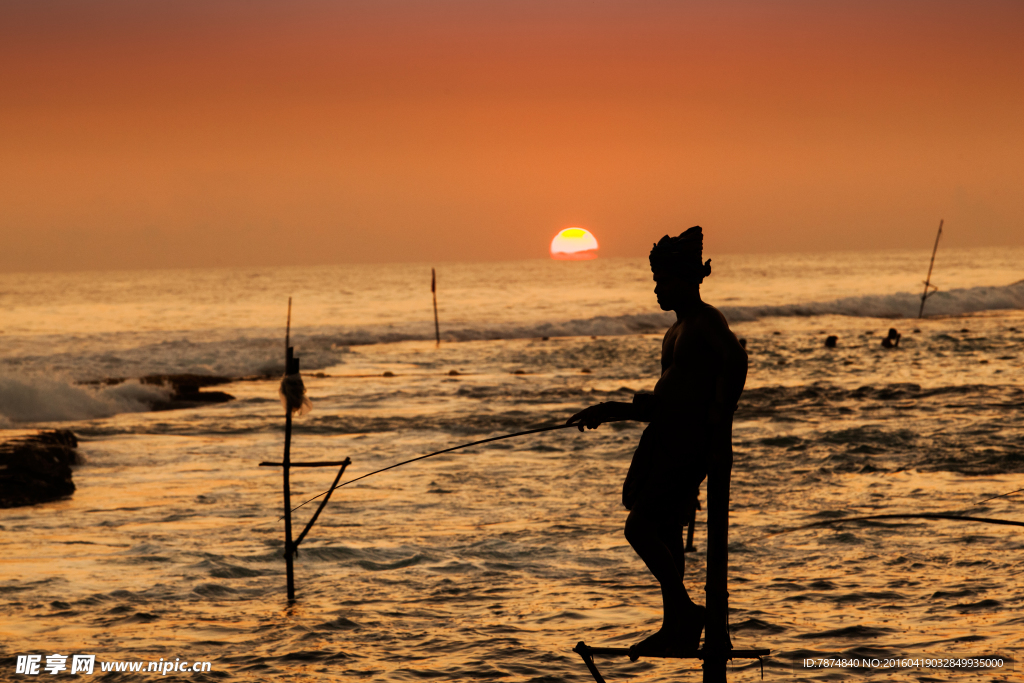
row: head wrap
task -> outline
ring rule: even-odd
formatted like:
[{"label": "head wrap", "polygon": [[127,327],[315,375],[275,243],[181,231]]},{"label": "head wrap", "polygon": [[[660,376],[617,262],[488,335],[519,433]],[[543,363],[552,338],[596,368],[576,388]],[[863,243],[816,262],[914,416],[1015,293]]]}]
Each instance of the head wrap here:
[{"label": "head wrap", "polygon": [[676,237],[665,236],[653,246],[649,258],[652,271],[668,271],[691,283],[700,284],[711,272],[710,259],[702,263],[702,246],[703,238],[701,226],[694,226]]}]

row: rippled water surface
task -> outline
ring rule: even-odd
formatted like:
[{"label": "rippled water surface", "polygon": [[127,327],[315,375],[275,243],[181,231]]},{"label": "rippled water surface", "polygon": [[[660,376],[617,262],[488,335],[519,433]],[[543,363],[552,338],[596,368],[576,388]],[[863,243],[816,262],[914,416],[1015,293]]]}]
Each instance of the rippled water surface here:
[{"label": "rippled water surface", "polygon": [[[209,299],[207,315],[168,323],[153,299],[177,311],[192,290],[180,282],[179,297],[118,294],[142,319],[163,321],[133,328],[111,313],[91,328],[85,303],[71,295],[81,326],[61,333],[7,306],[0,407],[8,428],[67,427],[79,435],[85,463],[75,468],[75,496],[55,503],[0,511],[3,574],[0,580],[0,680],[30,680],[13,673],[17,654],[96,654],[99,660],[210,660],[212,674],[167,674],[166,680],[433,680],[592,681],[572,647],[578,642],[625,647],[660,624],[660,592],[622,536],[621,482],[642,429],[625,422],[583,434],[566,430],[498,442],[414,463],[337,491],[296,558],[297,604],[285,604],[280,471],[257,464],[280,458],[283,423],[276,379],[255,377],[283,344],[270,336],[284,310],[273,286],[262,300],[246,284]],[[801,315],[754,314],[752,307],[772,304],[761,289],[726,280],[729,259],[722,259],[718,294],[737,310],[730,320],[750,352],[750,375],[735,423],[730,540],[730,621],[734,647],[769,647],[764,680],[1021,680],[1021,663],[996,671],[804,669],[807,657],[1024,657],[1024,528],[916,519],[854,522],[782,532],[818,521],[865,515],[951,512],[1024,521],[1024,494],[978,502],[1024,486],[1024,309],[999,307],[920,320],[808,311]],[[378,309],[393,287],[399,313],[369,310],[358,321],[367,338],[400,328],[404,341],[355,344],[343,321],[330,317],[330,294],[311,304],[296,296],[295,343],[315,410],[295,421],[293,460],[353,459],[346,478],[447,446],[547,424],[596,401],[625,400],[655,382],[662,327],[651,300],[643,263],[611,263],[608,290],[592,290],[595,306],[582,312],[538,302],[537,263],[530,286],[516,291],[511,264],[496,269],[524,322],[516,329],[514,309],[495,315],[500,325],[467,314],[462,339],[434,347],[429,305],[411,317],[403,266],[373,286]],[[77,380],[205,369],[248,378],[218,387],[236,397],[227,404],[149,413],[140,389],[97,388]],[[788,270],[819,278],[820,288],[772,279],[778,305],[826,304],[837,299],[826,258],[795,257]],[[600,659],[608,681],[700,680],[697,661]],[[686,572],[690,594],[702,603],[706,539],[702,511]],[[294,470],[291,490],[296,503],[328,488],[334,469]],[[901,290],[888,281],[851,292],[866,306],[897,300]],[[962,253],[963,287],[1006,287],[1021,278],[988,279]],[[731,662],[730,681],[760,680],[757,661]],[[891,325],[904,334],[897,350],[882,350],[879,341]],[[911,270],[891,254],[878,256],[877,269]],[[123,275],[128,288],[143,278],[150,293],[160,274]],[[316,287],[296,274],[271,275],[307,291]],[[134,680],[154,674],[95,674],[99,680]],[[296,529],[313,513],[312,503],[296,513]],[[837,349],[822,346],[827,333],[839,336]],[[249,307],[240,320],[233,301]]]}]

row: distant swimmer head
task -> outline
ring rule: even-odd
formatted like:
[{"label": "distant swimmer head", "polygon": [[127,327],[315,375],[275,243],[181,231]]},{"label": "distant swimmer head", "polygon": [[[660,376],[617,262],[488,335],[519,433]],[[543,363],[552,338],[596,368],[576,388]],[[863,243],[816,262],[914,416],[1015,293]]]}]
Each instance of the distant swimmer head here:
[{"label": "distant swimmer head", "polygon": [[652,271],[664,271],[671,272],[687,282],[699,285],[711,272],[710,259],[702,264],[702,251],[703,235],[701,226],[694,226],[675,237],[665,236],[653,246],[649,258]]},{"label": "distant swimmer head", "polygon": [[885,348],[897,348],[902,335],[894,328],[890,328],[888,332],[887,337],[882,340],[881,345]]}]

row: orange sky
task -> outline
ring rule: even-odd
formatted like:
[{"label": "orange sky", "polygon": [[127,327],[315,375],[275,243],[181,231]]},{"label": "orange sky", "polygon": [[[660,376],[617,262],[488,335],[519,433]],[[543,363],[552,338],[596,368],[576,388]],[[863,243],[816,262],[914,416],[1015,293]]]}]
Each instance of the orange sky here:
[{"label": "orange sky", "polygon": [[939,218],[947,220],[942,244],[954,246],[1024,245],[1024,2],[917,1],[825,2],[470,0],[106,1],[4,0],[0,10],[0,271],[541,258],[558,230],[576,224],[593,231],[605,256],[644,256],[657,236],[703,224],[708,253],[930,247]]}]

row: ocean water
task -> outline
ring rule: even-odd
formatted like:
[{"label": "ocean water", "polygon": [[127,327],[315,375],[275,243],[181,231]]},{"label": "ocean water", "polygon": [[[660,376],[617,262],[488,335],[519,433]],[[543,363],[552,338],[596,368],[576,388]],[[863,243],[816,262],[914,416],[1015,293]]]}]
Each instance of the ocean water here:
[{"label": "ocean water", "polygon": [[[442,345],[434,346],[429,264],[0,276],[0,438],[39,428],[68,427],[81,438],[76,494],[63,501],[0,511],[0,680],[30,680],[14,672],[17,655],[94,654],[101,661],[209,660],[210,674],[168,673],[164,680],[426,680],[591,681],[573,645],[627,646],[659,627],[661,606],[658,586],[622,537],[621,483],[643,426],[622,422],[582,434],[567,430],[502,441],[418,462],[337,490],[296,557],[297,604],[285,600],[280,472],[258,462],[281,459],[284,419],[277,394],[288,296],[293,296],[291,341],[301,362],[314,411],[295,420],[292,460],[353,460],[345,479],[440,448],[560,421],[585,406],[654,387],[661,337],[673,318],[657,309],[645,259],[477,264],[436,264]],[[924,319],[916,319],[928,252],[714,256],[702,296],[723,311],[750,353],[749,379],[735,419],[730,540],[730,625],[735,648],[769,647],[765,680],[1009,681],[1024,678],[1024,528],[915,519],[859,522],[789,531],[813,522],[861,515],[948,512],[1024,521],[1024,494],[979,502],[1024,486],[1024,249],[940,251]],[[171,389],[136,381],[144,375],[187,372],[228,377],[229,403],[153,412]],[[809,657],[872,658],[1003,657],[1004,669],[805,668]],[[598,659],[608,681],[700,680],[698,661]],[[705,528],[701,511],[686,572],[689,593],[703,604]],[[293,470],[295,504],[328,488],[335,470]],[[729,680],[760,680],[758,661],[734,660]],[[904,334],[898,350],[879,346],[889,326]],[[134,680],[156,674],[99,673],[98,680]],[[296,532],[315,509],[310,504],[295,514]],[[839,336],[837,348],[824,348],[826,335]]]}]

